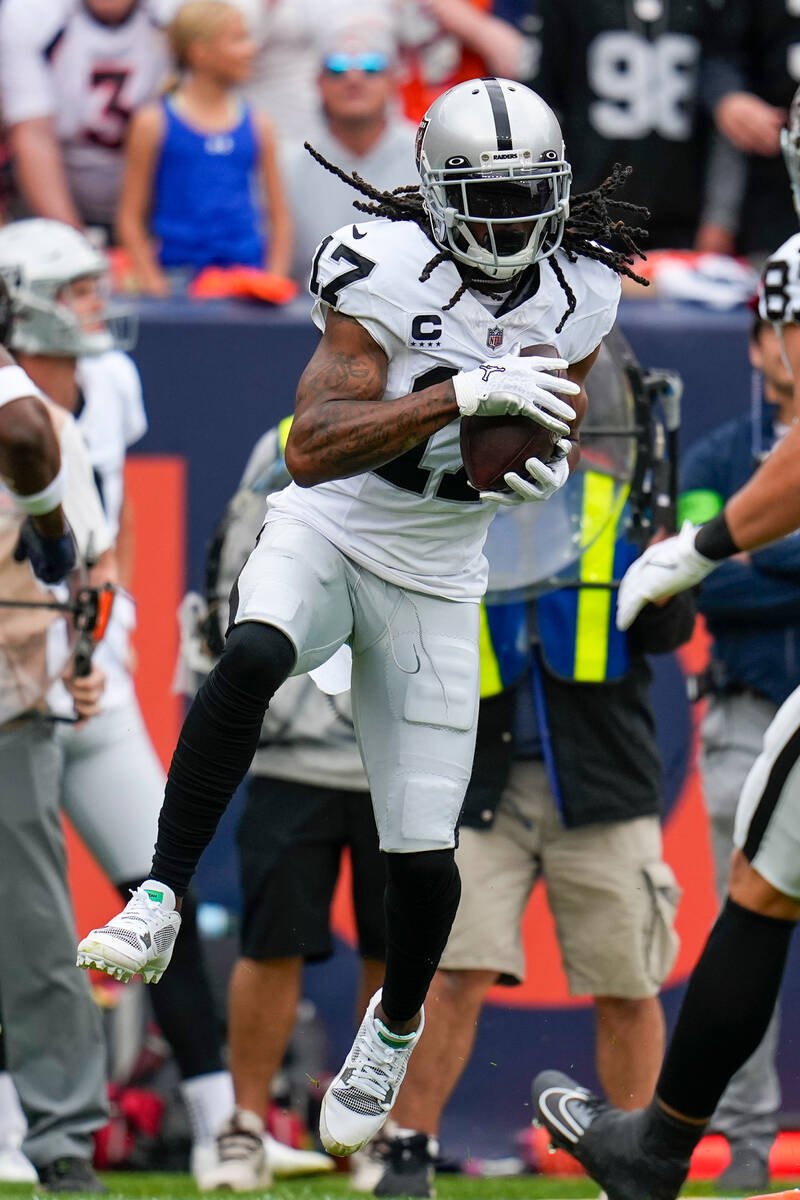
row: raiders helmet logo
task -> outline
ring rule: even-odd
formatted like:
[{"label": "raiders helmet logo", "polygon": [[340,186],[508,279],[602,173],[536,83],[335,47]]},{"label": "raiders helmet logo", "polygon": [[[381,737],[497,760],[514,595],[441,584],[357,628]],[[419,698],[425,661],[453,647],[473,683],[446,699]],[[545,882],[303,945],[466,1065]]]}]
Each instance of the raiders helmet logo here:
[{"label": "raiders helmet logo", "polygon": [[500,326],[489,327],[486,345],[493,350],[497,349],[503,344],[504,332]]}]

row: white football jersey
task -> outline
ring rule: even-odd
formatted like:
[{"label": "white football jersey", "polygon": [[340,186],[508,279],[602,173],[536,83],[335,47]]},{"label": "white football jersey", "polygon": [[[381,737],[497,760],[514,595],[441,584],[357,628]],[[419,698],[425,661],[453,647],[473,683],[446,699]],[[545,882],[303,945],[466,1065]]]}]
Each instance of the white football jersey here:
[{"label": "white football jersey", "polygon": [[[392,399],[432,385],[511,350],[541,343],[554,344],[565,360],[578,363],[593,351],[614,323],[620,292],[619,276],[603,264],[581,257],[573,264],[559,251],[559,264],[577,300],[576,308],[559,334],[555,331],[568,303],[551,266],[542,262],[538,292],[512,310],[495,316],[476,294],[468,291],[449,312],[442,311],[462,281],[453,262],[439,265],[424,284],[417,278],[438,249],[415,223],[375,219],[342,228],[322,242],[316,253],[309,288],[317,299],[312,316],[322,330],[330,307],[356,319],[385,351],[389,362],[385,399]],[[467,480],[460,454],[460,420],[455,420],[409,452],[370,472],[304,489],[293,484],[268,500],[267,520],[279,514],[291,515],[323,533],[335,546],[379,576],[406,588],[459,601],[477,601],[486,589],[487,565],[481,549],[497,504],[481,500]]]},{"label": "white football jersey", "polygon": [[153,0],[142,0],[129,19],[117,26],[104,25],[93,18],[81,0],[2,0],[0,7],[0,105],[6,126],[34,118],[51,117],[62,148],[70,189],[84,221],[107,224],[113,221],[122,169],[124,140],[132,111],[158,95],[169,67],[164,34],[156,27]]},{"label": "white football jersey", "polygon": [[[112,538],[116,541],[124,492],[124,467],[127,448],[140,439],[148,429],[138,369],[130,358],[118,350],[83,358],[78,361],[78,381],[83,403],[74,417],[87,452]],[[104,711],[132,701],[135,694],[127,663],[130,634],[135,627],[135,606],[126,594],[118,593],[115,597],[110,620],[104,637],[95,651],[94,662],[105,671],[107,679],[101,702]],[[49,705],[57,711],[70,712],[73,704],[62,684],[51,689]]]},{"label": "white football jersey", "polygon": [[788,239],[764,264],[759,292],[759,316],[777,325],[800,322],[800,232]]},{"label": "white football jersey", "polygon": [[[57,677],[67,664],[69,650],[66,626],[62,615],[47,608],[0,609],[0,726],[30,707],[39,707],[51,680]],[[81,554],[85,553],[90,533],[97,552],[101,553],[113,543],[105,520],[86,451],[72,416],[43,397],[59,441],[64,482],[63,506]],[[12,556],[25,516],[6,489],[0,484],[0,593],[5,599],[36,603],[52,597],[52,591],[36,581],[28,563],[16,563]],[[53,589],[62,599],[66,597],[66,588],[62,585]]]},{"label": "white football jersey", "polygon": [[83,403],[75,418],[88,452],[113,538],[118,536],[120,514],[124,493],[124,466],[127,449],[141,439],[147,431],[148,425],[138,370],[131,358],[118,351],[83,358],[78,361],[78,380]]}]

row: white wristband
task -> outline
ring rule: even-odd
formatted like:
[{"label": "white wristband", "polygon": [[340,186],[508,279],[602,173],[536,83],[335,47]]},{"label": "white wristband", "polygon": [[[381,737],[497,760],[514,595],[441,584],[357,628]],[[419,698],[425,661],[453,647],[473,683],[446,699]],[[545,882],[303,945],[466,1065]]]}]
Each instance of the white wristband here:
[{"label": "white wristband", "polygon": [[0,367],[0,407],[17,399],[40,395],[38,389],[24,370],[18,365]]},{"label": "white wristband", "polygon": [[64,492],[64,474],[62,466],[52,480],[39,492],[25,495],[21,495],[7,489],[13,500],[20,509],[29,515],[34,516],[42,515],[51,512],[62,503]]}]

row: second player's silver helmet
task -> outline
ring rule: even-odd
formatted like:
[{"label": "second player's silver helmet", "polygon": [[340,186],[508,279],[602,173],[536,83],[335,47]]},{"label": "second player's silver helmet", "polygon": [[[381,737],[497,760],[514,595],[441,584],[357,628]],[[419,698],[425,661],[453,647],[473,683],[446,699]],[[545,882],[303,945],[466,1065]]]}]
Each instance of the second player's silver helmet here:
[{"label": "second player's silver helmet", "polygon": [[448,90],[433,103],[419,126],[416,144],[417,165],[421,176],[421,192],[430,218],[434,241],[461,262],[492,278],[509,279],[534,262],[551,255],[561,242],[568,213],[571,176],[559,123],[550,107],[532,90],[512,80],[490,78],[465,81]]},{"label": "second player's silver helmet", "polygon": [[130,307],[107,302],[90,329],[85,327],[64,299],[64,292],[72,282],[89,277],[104,280],[108,274],[107,258],[83,233],[61,222],[40,217],[11,223],[0,230],[0,270],[11,297],[13,316],[9,345],[13,351],[34,354],[77,357],[102,353],[114,348],[129,349],[135,341],[135,322]]},{"label": "second player's silver helmet", "polygon": [[781,130],[781,148],[791,184],[794,206],[797,214],[800,219],[800,87],[795,93],[791,102],[786,126]]}]

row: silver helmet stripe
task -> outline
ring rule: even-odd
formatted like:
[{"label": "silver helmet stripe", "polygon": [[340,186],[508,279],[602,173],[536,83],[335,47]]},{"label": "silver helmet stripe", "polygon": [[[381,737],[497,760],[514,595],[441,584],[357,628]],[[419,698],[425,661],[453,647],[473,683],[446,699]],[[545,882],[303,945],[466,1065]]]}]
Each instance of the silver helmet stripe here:
[{"label": "silver helmet stripe", "polygon": [[506,101],[501,84],[496,78],[483,78],[482,81],[487,91],[491,106],[495,127],[498,150],[511,150],[513,146],[511,131],[510,118]]}]

